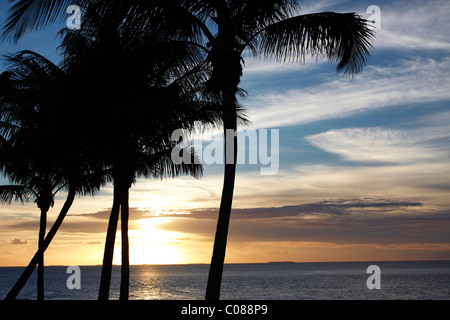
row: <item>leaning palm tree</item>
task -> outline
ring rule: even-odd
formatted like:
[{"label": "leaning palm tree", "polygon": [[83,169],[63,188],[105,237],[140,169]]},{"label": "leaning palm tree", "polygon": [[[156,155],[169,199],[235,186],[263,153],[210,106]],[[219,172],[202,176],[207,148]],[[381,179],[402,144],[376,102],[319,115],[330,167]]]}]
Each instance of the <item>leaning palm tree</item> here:
[{"label": "leaning palm tree", "polygon": [[[1,166],[2,172],[15,184],[1,187],[1,199],[9,204],[14,198],[22,202],[27,200],[31,197],[35,197],[35,202],[40,210],[40,222],[38,244],[42,247],[46,229],[47,212],[54,203],[54,196],[65,184],[58,171],[48,158],[50,154],[46,152],[51,140],[47,140],[45,122],[39,111],[42,101],[36,97],[37,87],[30,88],[30,84],[36,84],[36,77],[43,82],[51,81],[59,77],[59,73],[48,60],[42,59],[33,61],[25,54],[20,54],[8,57],[11,63],[18,63],[14,65],[15,71],[10,73],[16,76],[10,81],[14,83],[7,92],[2,92],[0,111],[0,133],[3,137],[2,142],[5,150],[9,144],[8,152],[3,153]],[[38,266],[37,300],[44,300],[44,262],[42,256]],[[25,96],[35,96],[34,100],[24,101]],[[25,93],[28,88],[31,92]]]},{"label": "leaning palm tree", "polygon": [[[34,197],[38,207],[41,213],[40,216],[39,235],[38,240],[38,247],[42,249],[46,228],[46,219],[49,208],[53,203],[54,192],[49,195],[45,194],[45,182],[41,181],[36,185],[6,185],[0,186],[0,195],[1,199],[0,203],[6,203],[11,204],[12,199],[18,200],[22,203],[28,201],[30,197]],[[44,259],[42,254],[38,263],[37,297],[38,300],[44,300]],[[48,198],[44,200],[43,198]]]},{"label": "leaning palm tree", "polygon": [[[46,218],[49,208],[53,206],[55,194],[64,189],[68,191],[66,202],[55,225],[60,225],[76,194],[95,194],[104,182],[104,176],[98,174],[97,164],[88,163],[82,153],[78,140],[76,127],[79,123],[72,123],[61,109],[61,99],[65,94],[61,91],[66,81],[64,71],[40,55],[31,51],[24,51],[6,57],[9,63],[8,78],[2,76],[0,106],[0,170],[16,185],[0,186],[0,200],[9,204],[14,200],[24,202],[34,197],[37,205],[41,211],[39,238],[39,253],[36,257],[38,265],[38,299],[44,299],[43,258],[46,247],[45,243]],[[27,276],[18,282],[24,284],[36,265],[30,264],[26,271]],[[16,286],[8,296],[17,295],[22,287]]]},{"label": "leaning palm tree", "polygon": [[[82,195],[94,195],[106,181],[105,176],[101,171],[92,171],[92,169],[86,170],[73,161],[66,169],[66,177],[68,181],[66,199],[55,222],[39,246],[37,251],[22,274],[5,298],[7,300],[15,299],[25,285],[35,268],[37,264],[41,263],[43,255],[61,226],[67,214],[73,203],[74,199],[77,194]],[[14,190],[17,186],[0,186],[0,194],[2,187],[5,187],[5,197],[2,199],[9,204],[11,199],[23,202],[27,199],[24,195],[25,190]],[[66,164],[70,163],[67,160]]]},{"label": "leaning palm tree", "polygon": [[[9,300],[16,299],[16,298],[28,280],[37,265],[42,262],[42,257],[61,226],[67,214],[73,203],[74,199],[77,194],[81,195],[85,195],[89,194],[93,195],[97,193],[101,186],[105,184],[105,175],[99,171],[95,172],[90,170],[86,171],[75,165],[70,165],[75,170],[70,173],[67,172],[68,176],[67,196],[63,206],[60,211],[56,220],[44,239],[40,244],[37,251],[20,277],[4,299]],[[9,193],[4,200],[8,204],[12,196],[13,200],[21,201],[27,200],[23,194],[24,190],[15,191],[10,189],[18,186],[5,186],[6,193]]]},{"label": "leaning palm tree", "polygon": [[[30,181],[23,181],[17,178],[15,180],[19,182],[26,182],[22,185],[18,184],[0,186],[0,202],[9,205],[14,201],[17,201],[21,203],[27,202],[31,199],[34,198],[38,208],[40,209],[40,217],[38,241],[38,248],[43,248],[43,244],[45,236],[47,217],[47,213],[49,209],[54,203],[54,196],[58,190],[53,191],[54,187],[51,182],[41,177],[39,173]],[[44,255],[41,255],[38,261],[37,290],[37,300],[44,300]],[[30,174],[25,172],[22,168],[18,167],[14,169],[20,171],[20,175],[25,174]],[[50,193],[46,190],[52,190]]]},{"label": "leaning palm tree", "polygon": [[[81,157],[80,149],[77,148],[75,144],[70,144],[71,150],[60,160],[63,160],[63,165],[59,174],[66,182],[61,188],[67,189],[67,194],[66,199],[55,222],[48,233],[43,240],[40,240],[38,249],[19,279],[7,295],[5,299],[15,299],[31,275],[37,265],[42,264],[44,252],[48,247],[62,224],[77,194],[82,196],[91,195],[95,195],[106,182],[108,173],[103,171],[101,167],[84,157]],[[24,202],[28,200],[31,196],[37,197],[39,193],[27,187],[23,186],[12,185],[10,186],[0,186],[1,200],[9,204],[13,200]],[[10,147],[5,150],[4,143],[0,148],[0,152],[8,151],[9,158],[12,152]],[[41,287],[43,292],[43,284],[38,283]]]}]

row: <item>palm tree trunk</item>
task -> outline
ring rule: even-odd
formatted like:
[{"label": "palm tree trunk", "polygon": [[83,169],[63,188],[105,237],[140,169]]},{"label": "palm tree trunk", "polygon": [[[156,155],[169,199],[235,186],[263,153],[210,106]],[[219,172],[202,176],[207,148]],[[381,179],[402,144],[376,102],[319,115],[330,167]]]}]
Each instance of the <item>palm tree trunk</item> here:
[{"label": "palm tree trunk", "polygon": [[[205,300],[219,300],[223,269],[226,251],[227,240],[231,211],[234,189],[236,168],[237,150],[237,138],[236,105],[235,94],[232,92],[224,92],[223,96],[224,102],[224,114],[225,156],[224,181],[215,238],[212,258],[210,267]],[[234,130],[235,135],[231,136],[227,134],[227,130]],[[227,147],[231,143],[233,143],[233,148]],[[230,159],[233,159],[232,163],[228,163]],[[228,154],[232,151],[232,155]]]},{"label": "palm tree trunk", "polygon": [[129,261],[129,247],[128,230],[129,208],[129,186],[123,186],[123,191],[121,197],[121,233],[122,253],[121,276],[120,295],[119,300],[128,300],[129,294],[129,276],[130,272]]},{"label": "palm tree trunk", "polygon": [[104,254],[101,277],[98,300],[108,300],[111,280],[112,267],[113,261],[114,247],[116,234],[119,215],[120,205],[120,184],[115,180],[114,187],[113,204],[110,216],[105,244]]},{"label": "palm tree trunk", "polygon": [[[38,264],[37,288],[37,300],[45,300],[44,293],[44,255],[42,254],[39,259]],[[40,222],[39,234],[38,241],[38,249],[42,250],[45,237],[48,207],[46,206],[42,208],[41,207]]]},{"label": "palm tree trunk", "polygon": [[21,276],[9,292],[5,298],[5,300],[10,300],[15,299],[22,289],[31,275],[41,258],[56,234],[69,210],[74,200],[76,193],[75,188],[71,186],[68,193],[66,200],[55,222],[45,238],[42,244],[31,260],[27,267],[23,272]]}]

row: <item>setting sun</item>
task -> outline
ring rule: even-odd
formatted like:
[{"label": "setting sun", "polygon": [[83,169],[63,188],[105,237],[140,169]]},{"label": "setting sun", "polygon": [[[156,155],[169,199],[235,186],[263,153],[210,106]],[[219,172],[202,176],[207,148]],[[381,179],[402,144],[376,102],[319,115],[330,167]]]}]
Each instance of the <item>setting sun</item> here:
[{"label": "setting sun", "polygon": [[[147,218],[136,221],[138,228],[129,232],[130,242],[130,264],[176,264],[189,262],[188,261],[187,257],[184,257],[182,251],[177,246],[177,239],[182,236],[182,233],[165,231],[158,229],[158,226],[162,224],[167,223],[170,218]],[[120,258],[120,252],[116,257]]]}]

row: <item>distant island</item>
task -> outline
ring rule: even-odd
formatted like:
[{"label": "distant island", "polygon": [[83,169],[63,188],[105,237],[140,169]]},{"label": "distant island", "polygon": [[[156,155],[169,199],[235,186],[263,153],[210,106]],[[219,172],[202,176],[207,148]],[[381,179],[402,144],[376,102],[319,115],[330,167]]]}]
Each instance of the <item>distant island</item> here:
[{"label": "distant island", "polygon": [[296,262],[293,261],[272,261],[267,263],[271,264],[292,264]]}]

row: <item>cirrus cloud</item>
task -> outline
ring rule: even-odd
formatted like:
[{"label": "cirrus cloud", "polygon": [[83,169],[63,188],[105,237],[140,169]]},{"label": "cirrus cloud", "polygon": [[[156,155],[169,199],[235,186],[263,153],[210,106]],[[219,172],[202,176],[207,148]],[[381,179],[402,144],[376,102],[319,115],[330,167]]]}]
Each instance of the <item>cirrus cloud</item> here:
[{"label": "cirrus cloud", "polygon": [[384,66],[369,66],[357,79],[333,78],[320,84],[301,89],[294,89],[283,92],[275,91],[267,91],[257,96],[251,96],[245,104],[249,109],[248,113],[255,127],[262,128],[280,127],[310,123],[317,121],[347,117],[362,112],[389,107],[400,108],[404,105],[415,103],[425,103],[450,100],[450,79],[448,75],[450,71],[450,58],[446,57],[441,59],[421,58],[400,61],[400,65]]},{"label": "cirrus cloud", "polygon": [[352,128],[336,130],[332,130],[319,134],[307,136],[305,140],[317,147],[325,151],[339,155],[346,160],[366,162],[405,163],[410,163],[424,161],[446,160],[450,155],[450,151],[446,142],[446,138],[450,138],[450,134],[447,127],[438,127],[436,128],[425,128],[413,130],[400,130],[380,128]]}]

